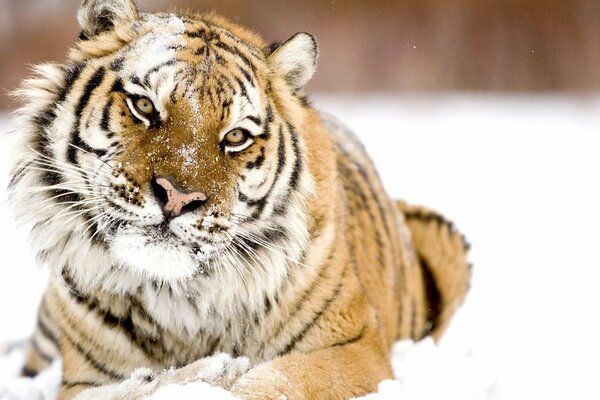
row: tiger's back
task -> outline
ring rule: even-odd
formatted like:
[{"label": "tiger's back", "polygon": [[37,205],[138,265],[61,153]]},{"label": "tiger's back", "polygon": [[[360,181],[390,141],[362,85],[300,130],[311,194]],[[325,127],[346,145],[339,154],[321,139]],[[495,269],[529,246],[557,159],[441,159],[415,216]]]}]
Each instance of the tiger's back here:
[{"label": "tiger's back", "polygon": [[470,268],[466,256],[469,246],[462,235],[455,229],[452,223],[433,211],[392,199],[387,195],[374,165],[362,144],[354,134],[332,117],[326,115],[325,122],[331,132],[338,155],[337,167],[346,195],[350,247],[355,271],[363,284],[366,295],[377,309],[384,326],[388,343],[404,338],[419,339],[429,335],[439,338],[443,333],[451,317],[466,295],[470,278]]}]

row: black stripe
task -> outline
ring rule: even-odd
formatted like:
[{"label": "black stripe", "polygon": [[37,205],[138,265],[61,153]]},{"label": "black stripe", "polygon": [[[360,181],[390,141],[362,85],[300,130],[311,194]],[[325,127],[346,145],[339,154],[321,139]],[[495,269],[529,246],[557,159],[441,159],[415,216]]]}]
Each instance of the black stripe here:
[{"label": "black stripe", "polygon": [[[368,189],[376,205],[382,220],[382,224],[389,238],[390,236],[390,228],[388,225],[391,220],[386,218],[387,214],[384,207],[381,202],[380,198],[376,192],[373,182],[379,181],[379,178],[374,171],[375,180],[370,178],[363,164],[357,161],[354,156],[351,155],[343,145],[336,143],[336,148],[344,155],[348,162],[353,165],[363,179],[365,185]],[[368,157],[365,154],[364,157]]]},{"label": "black stripe", "polygon": [[[404,216],[407,221],[413,219],[419,220],[425,222],[429,222],[433,221],[438,224],[447,226],[451,234],[456,234],[460,235],[464,250],[468,252],[470,250],[471,246],[466,237],[457,230],[453,222],[438,214],[433,212],[427,212],[423,210],[410,210],[408,211],[403,211]],[[472,266],[470,263],[469,267],[471,270]]]},{"label": "black stripe", "polygon": [[318,274],[314,280],[311,283],[308,289],[304,293],[300,299],[294,306],[294,308],[288,319],[292,318],[300,311],[321,282],[322,282],[325,277],[326,272],[328,271],[332,260],[335,254],[335,249],[332,245],[330,252],[325,262],[322,264]]},{"label": "black stripe", "polygon": [[[381,217],[383,226],[385,229],[387,235],[390,236],[390,228],[387,224],[391,223],[391,219],[387,217],[387,213],[384,206],[381,202],[380,196],[375,192],[375,188],[373,182],[381,182],[375,171],[375,179],[370,179],[367,172],[362,164],[355,162],[353,163],[357,168],[358,172],[365,182],[378,209]],[[381,192],[383,192],[383,188],[381,188]]]},{"label": "black stripe", "polygon": [[[53,157],[49,144],[50,142],[46,130],[54,121],[56,117],[57,108],[67,97],[82,71],[85,66],[85,63],[78,63],[69,66],[63,69],[65,75],[63,84],[57,95],[55,100],[39,114],[32,117],[32,123],[37,127],[36,136],[34,142],[36,145],[36,150],[48,157]],[[45,174],[41,178],[46,179]]]},{"label": "black stripe", "polygon": [[231,105],[233,100],[227,99],[222,102],[222,112],[220,118],[221,121],[224,121],[227,114],[228,116],[230,112],[229,108]]},{"label": "black stripe", "polygon": [[[215,90],[211,87],[207,86],[205,86],[203,92],[204,92],[204,96],[208,98],[208,101],[210,104],[217,103],[213,100],[215,100],[215,96],[219,98],[220,99],[221,97],[217,90]],[[213,92],[214,90],[214,94]]]},{"label": "black stripe", "polygon": [[105,131],[109,131],[109,125],[110,119],[109,121],[110,115],[110,109],[113,103],[113,99],[114,98],[110,97],[103,110],[102,117],[100,125],[101,129]]},{"label": "black stripe", "polygon": [[245,203],[250,207],[252,207],[258,204],[262,199],[257,199],[255,200],[251,199],[238,188],[238,200]]},{"label": "black stripe", "polygon": [[[100,67],[92,76],[88,81],[86,85],[83,93],[75,109],[76,120],[75,120],[71,134],[70,143],[85,150],[100,156],[106,154],[106,152],[92,149],[87,144],[83,143],[79,133],[79,129],[83,111],[88,104],[94,90],[102,84],[106,71],[104,67]],[[73,164],[77,164],[77,157],[76,148],[70,145],[67,151],[67,160]]]},{"label": "black stripe", "polygon": [[33,348],[38,354],[42,359],[48,363],[50,363],[53,361],[53,357],[45,353],[41,348],[35,339],[34,337],[31,341],[31,344]]},{"label": "black stripe", "polygon": [[274,243],[278,241],[285,241],[288,237],[286,228],[280,225],[276,225],[271,228],[266,228],[259,233],[260,236],[262,236],[263,240],[268,243]]},{"label": "black stripe", "polygon": [[274,210],[275,215],[283,215],[287,209],[288,205],[290,204],[289,200],[293,193],[297,190],[300,176],[303,166],[302,154],[301,154],[298,135],[292,124],[288,124],[288,128],[292,142],[292,144],[295,160],[289,182],[289,186],[290,190],[287,191],[285,197],[279,201]]},{"label": "black stripe", "polygon": [[[86,211],[79,216],[84,220],[85,225],[90,228],[88,232],[88,238],[91,238],[92,244],[104,249],[108,250],[107,242],[105,238],[104,232],[99,229],[98,222],[94,220],[94,216],[88,211]],[[81,210],[84,207],[80,207]]]},{"label": "black stripe", "polygon": [[97,301],[82,293],[76,286],[66,268],[63,268],[61,275],[71,294],[77,303],[83,306],[87,307],[88,311],[93,312],[100,318],[104,324],[111,328],[119,327],[124,334],[128,336],[132,343],[136,344],[149,357],[158,360],[163,357],[166,351],[162,346],[159,339],[144,331],[133,323],[132,314],[134,310],[138,312],[138,317],[145,319],[152,326],[157,327],[160,336],[161,333],[157,323],[137,300],[133,297],[129,297],[131,308],[128,314],[122,317],[117,316],[106,310],[100,308]]},{"label": "black stripe", "polygon": [[21,376],[25,377],[32,378],[36,377],[39,373],[39,371],[36,371],[26,366],[23,366],[21,370]]},{"label": "black stripe", "polygon": [[102,385],[100,384],[89,381],[72,381],[62,380],[60,385],[68,389],[69,389],[73,388],[77,386],[98,387]]},{"label": "black stripe", "polygon": [[73,298],[78,302],[76,303],[83,304],[89,302],[89,297],[83,294],[77,287],[73,281],[67,269],[68,268],[63,268],[61,272],[62,277],[64,282],[69,290],[69,292]]},{"label": "black stripe", "polygon": [[453,222],[446,219],[442,216],[436,213],[432,212],[426,212],[423,210],[410,210],[408,211],[403,211],[404,215],[407,220],[411,219],[415,219],[426,222],[430,222],[433,221],[439,224],[446,225],[450,228],[451,231],[455,230]]},{"label": "black stripe", "polygon": [[218,86],[221,90],[221,93],[225,93],[226,90],[228,90],[232,93],[234,93],[235,89],[232,83],[230,78],[224,75],[221,75],[218,79]]},{"label": "black stripe", "polygon": [[366,332],[366,328],[364,325],[360,332],[356,335],[355,336],[343,341],[333,344],[332,347],[337,347],[346,346],[357,342],[363,338]]},{"label": "black stripe", "polygon": [[140,79],[137,75],[133,74],[129,77],[130,82],[143,88],[145,88],[144,87]]},{"label": "black stripe", "polygon": [[106,71],[104,67],[101,67],[91,76],[86,85],[83,93],[79,101],[75,110],[75,113],[78,118],[81,118],[82,113],[84,109],[87,105],[89,101],[94,90],[102,84]]},{"label": "black stripe", "polygon": [[184,33],[191,38],[198,38],[208,43],[218,38],[218,34],[216,32],[212,31],[208,35],[205,28],[199,28],[198,30],[194,31],[185,31]]},{"label": "black stripe", "polygon": [[92,367],[98,371],[114,380],[124,380],[126,377],[111,370],[97,360],[78,343],[76,342],[67,335],[63,335],[68,341],[85,359]]},{"label": "black stripe", "polygon": [[238,77],[234,77],[236,82],[239,86],[241,92],[241,96],[245,98],[250,104],[254,104],[253,103],[249,96],[245,86],[243,82]]},{"label": "black stripe", "polygon": [[410,334],[411,338],[417,339],[416,334],[416,329],[417,309],[416,301],[414,297],[413,296],[411,303],[411,321],[410,326],[411,326],[410,330]]},{"label": "black stripe", "polygon": [[265,152],[264,147],[261,147],[259,156],[254,160],[247,163],[246,166],[247,169],[251,169],[260,168],[263,164],[265,160]]},{"label": "black stripe", "polygon": [[[309,287],[304,292],[301,298],[294,304],[293,309],[290,313],[286,321],[291,321],[303,307],[306,302],[313,293],[318,286],[318,285],[325,277],[327,271],[335,252],[335,248],[331,248],[328,256],[326,260],[320,267],[319,273],[311,283]],[[276,339],[280,334],[286,324],[280,324],[274,334],[270,335],[270,339]],[[262,352],[269,341],[270,340],[264,340],[260,352]],[[269,302],[269,311],[271,306],[270,301]],[[268,301],[268,298],[264,299]]]},{"label": "black stripe", "polygon": [[215,337],[217,338],[211,338],[210,345],[209,343],[207,354],[205,355],[211,355],[215,352],[217,348],[221,343],[221,338],[219,337]]},{"label": "black stripe", "polygon": [[254,116],[248,116],[247,119],[248,119],[258,126],[260,127],[262,124],[262,119],[261,121],[260,117]]},{"label": "black stripe", "polygon": [[175,58],[170,60],[166,61],[159,64],[150,69],[144,76],[143,81],[146,86],[150,86],[150,76],[154,73],[158,72],[161,68],[168,66],[174,65],[178,62]]},{"label": "black stripe", "polygon": [[442,300],[440,291],[437,285],[430,266],[423,256],[421,254],[417,254],[418,260],[421,268],[427,299],[427,316],[428,325],[422,334],[421,338],[422,338],[430,334],[436,329],[439,324],[439,319],[442,309]]},{"label": "black stripe", "polygon": [[454,230],[454,224],[450,221],[446,219],[442,216],[436,213],[432,212],[427,212],[420,210],[413,210],[409,211],[404,211],[405,219],[415,219],[420,220],[426,222],[434,221],[439,224],[448,225],[451,230]]},{"label": "black stripe", "polygon": [[33,164],[34,164],[34,161],[29,161],[28,163],[22,164],[19,165],[12,170],[10,174],[10,178],[9,183],[7,187],[10,190],[14,188],[26,174],[29,167]]},{"label": "black stripe", "polygon": [[255,84],[253,79],[249,72],[242,67],[238,67],[240,71],[248,83],[253,87],[255,87]]},{"label": "black stripe", "polygon": [[[357,179],[356,171],[345,164],[344,160],[339,160],[338,165],[338,169],[343,177],[343,178],[348,180],[348,184],[344,184],[344,187],[347,192],[355,195],[360,202],[357,208],[365,212],[366,212],[371,221],[376,221],[375,215],[371,209],[372,205],[367,196],[361,188],[360,182]],[[375,224],[372,229],[373,235],[373,239],[376,243],[377,259],[381,267],[386,267],[384,252],[383,251],[385,247],[383,241],[382,235],[379,229],[379,224]],[[382,224],[385,224],[384,218],[382,215]],[[370,192],[371,196],[375,193],[374,192]],[[391,240],[390,236],[388,235],[388,240]],[[368,182],[364,183],[369,186]]]},{"label": "black stripe", "polygon": [[312,327],[314,327],[333,302],[339,295],[341,291],[342,282],[340,281],[331,297],[328,298],[319,310],[313,317],[310,322],[306,324],[302,330],[294,336],[288,344],[280,354],[281,355],[286,354],[293,350],[297,343],[301,342]]},{"label": "black stripe", "polygon": [[[133,310],[138,311],[139,317],[143,318],[151,325],[158,328],[158,326],[154,320],[140,304],[132,298],[129,299],[132,306],[127,315],[121,316],[116,316],[108,310],[101,308],[96,300],[84,295],[77,289],[67,273],[63,271],[63,278],[67,284],[70,292],[78,303],[86,307],[91,312],[95,313],[109,329],[113,329],[118,328],[122,334],[128,337],[131,343],[137,346],[150,358],[156,361],[159,361],[164,358],[167,351],[163,346],[161,340],[150,333],[144,330],[133,322]],[[157,329],[160,337],[162,335],[161,330]]]},{"label": "black stripe", "polygon": [[123,57],[119,57],[111,62],[109,66],[109,67],[112,71],[117,72],[121,71],[123,69],[125,58]]},{"label": "black stripe", "polygon": [[42,335],[48,339],[58,350],[59,347],[59,342],[56,336],[48,327],[43,321],[42,319],[38,317],[37,327]]},{"label": "black stripe", "polygon": [[274,118],[273,111],[271,105],[269,104],[266,109],[266,114],[267,114],[263,132],[259,137],[264,140],[268,140],[270,138],[271,132],[270,133],[271,127],[271,123],[273,122]]},{"label": "black stripe", "polygon": [[303,95],[299,97],[300,100],[302,105],[304,108],[308,108],[312,107],[312,105],[310,99],[305,95]]},{"label": "black stripe", "polygon": [[77,288],[66,270],[67,269],[63,269],[62,276],[71,294],[78,303],[86,307],[89,312],[94,312],[102,321],[106,325],[110,328],[119,328],[122,333],[128,337],[131,343],[136,345],[150,358],[159,361],[164,357],[167,351],[162,345],[160,339],[145,331],[133,322],[133,310],[138,311],[138,317],[145,319],[152,326],[157,327],[160,337],[161,331],[154,320],[134,297],[128,298],[131,305],[129,313],[123,316],[116,316],[109,311],[101,308],[96,300],[89,297],[81,293]]},{"label": "black stripe", "polygon": [[282,171],[286,163],[285,150],[286,150],[285,143],[285,139],[283,133],[283,128],[280,124],[279,131],[279,139],[278,148],[277,165],[273,182],[271,186],[264,197],[260,199],[258,199],[257,208],[251,216],[249,220],[251,220],[259,218],[267,203],[268,199],[272,193],[278,181]]},{"label": "black stripe", "polygon": [[111,329],[118,328],[122,333],[128,337],[131,343],[136,345],[139,348],[150,358],[156,361],[163,360],[168,351],[162,346],[160,339],[143,330],[133,322],[131,311],[128,315],[120,317],[113,314],[110,311],[98,308],[95,308],[96,313],[102,318],[102,322]]},{"label": "black stripe", "polygon": [[269,314],[272,309],[272,304],[270,299],[268,295],[266,295],[264,299],[264,309],[265,315]]},{"label": "black stripe", "polygon": [[256,66],[251,62],[249,58],[238,50],[220,41],[215,44],[215,45],[220,48],[228,52],[233,55],[238,57],[249,67],[250,67],[253,73],[256,73]]},{"label": "black stripe", "polygon": [[75,82],[79,77],[82,71],[86,64],[82,62],[68,66],[65,73],[65,81],[63,87],[59,93],[59,94],[54,105],[55,106],[64,101],[72,88],[72,87]]},{"label": "black stripe", "polygon": [[123,81],[119,78],[117,78],[114,82],[110,90],[111,93],[115,92],[116,93],[127,94],[125,90],[123,85]]},{"label": "black stripe", "polygon": [[222,31],[221,34],[227,37],[236,43],[236,45],[240,45],[245,47],[249,52],[251,54],[255,57],[260,59],[264,57],[264,53],[260,50],[253,46],[249,43],[243,40],[238,37],[234,36],[231,32],[227,31]]}]

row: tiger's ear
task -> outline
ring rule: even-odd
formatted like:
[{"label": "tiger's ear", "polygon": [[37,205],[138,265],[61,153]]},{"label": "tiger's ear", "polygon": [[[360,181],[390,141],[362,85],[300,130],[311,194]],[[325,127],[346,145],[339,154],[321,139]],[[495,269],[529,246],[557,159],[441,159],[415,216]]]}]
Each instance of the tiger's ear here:
[{"label": "tiger's ear", "polygon": [[302,32],[296,34],[281,45],[274,44],[267,49],[268,59],[277,72],[282,75],[289,86],[294,92],[299,90],[306,85],[313,75],[316,69],[316,62],[318,55],[318,46],[313,36],[307,33]]},{"label": "tiger's ear", "polygon": [[129,23],[138,19],[139,17],[137,8],[133,0],[83,0],[83,1],[78,13],[78,19],[81,30],[81,38],[86,39],[111,30],[119,25]]}]

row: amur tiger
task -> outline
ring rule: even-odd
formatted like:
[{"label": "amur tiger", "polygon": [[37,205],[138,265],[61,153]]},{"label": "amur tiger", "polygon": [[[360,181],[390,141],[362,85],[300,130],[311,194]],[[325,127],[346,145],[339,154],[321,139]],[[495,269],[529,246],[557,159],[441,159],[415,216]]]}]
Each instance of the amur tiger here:
[{"label": "amur tiger", "polygon": [[284,42],[268,45],[252,32],[214,14],[142,13],[131,0],[84,0],[79,11],[80,35],[65,64],[37,65],[36,76],[25,81],[18,93],[24,103],[16,118],[10,197],[19,218],[31,226],[32,245],[40,262],[52,271],[23,373],[33,376],[60,356],[64,369],[58,399],[143,398],[168,384],[201,381],[223,387],[243,399],[346,399],[375,391],[379,381],[392,377],[389,348],[398,338],[440,337],[467,291],[470,275],[465,241],[450,223],[434,212],[388,198],[374,168],[358,140],[333,118],[317,113],[300,91],[314,73],[318,51],[313,36],[300,32]]}]

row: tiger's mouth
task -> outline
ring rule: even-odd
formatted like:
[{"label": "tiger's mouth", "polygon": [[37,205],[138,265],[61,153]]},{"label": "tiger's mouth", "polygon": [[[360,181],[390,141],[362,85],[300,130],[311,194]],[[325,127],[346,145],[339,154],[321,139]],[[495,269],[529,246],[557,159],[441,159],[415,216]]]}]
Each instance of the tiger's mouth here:
[{"label": "tiger's mouth", "polygon": [[222,256],[231,244],[232,240],[219,236],[200,238],[196,237],[192,240],[180,237],[166,221],[156,225],[139,225],[129,222],[113,223],[106,234],[106,240],[117,265],[131,270],[136,273],[146,274],[149,278],[168,281],[189,279],[199,274],[206,275],[216,268],[216,263],[220,262]]}]

